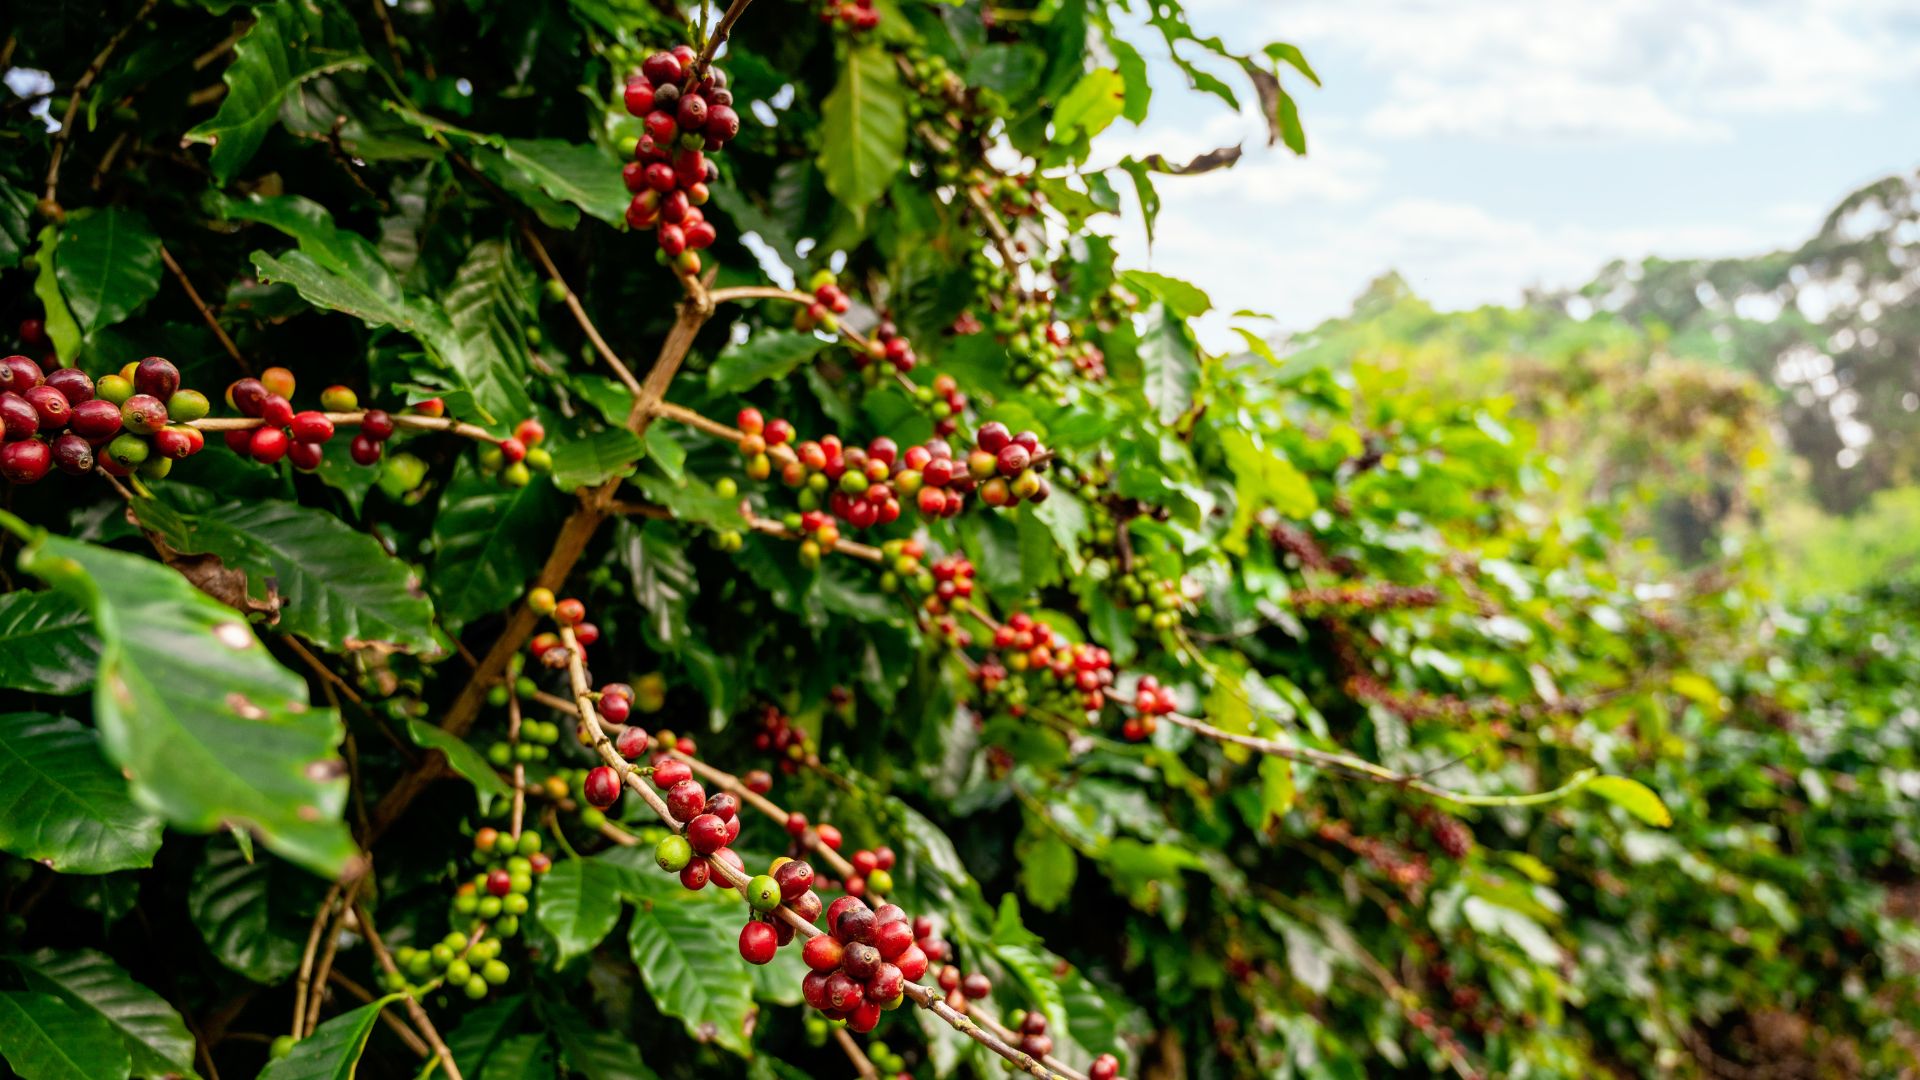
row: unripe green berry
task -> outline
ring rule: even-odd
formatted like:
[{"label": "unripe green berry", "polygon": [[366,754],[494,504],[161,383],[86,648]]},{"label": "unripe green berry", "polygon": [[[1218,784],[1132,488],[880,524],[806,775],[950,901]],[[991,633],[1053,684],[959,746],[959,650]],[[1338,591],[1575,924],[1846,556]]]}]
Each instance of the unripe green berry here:
[{"label": "unripe green berry", "polygon": [[782,894],[780,886],[772,876],[763,874],[752,878],[746,888],[746,897],[753,910],[760,912],[769,912],[780,905]]},{"label": "unripe green berry", "polygon": [[[682,835],[668,835],[656,845],[655,860],[662,870],[677,873],[689,864],[693,855],[691,844]],[[776,897],[779,892],[776,885]]]}]

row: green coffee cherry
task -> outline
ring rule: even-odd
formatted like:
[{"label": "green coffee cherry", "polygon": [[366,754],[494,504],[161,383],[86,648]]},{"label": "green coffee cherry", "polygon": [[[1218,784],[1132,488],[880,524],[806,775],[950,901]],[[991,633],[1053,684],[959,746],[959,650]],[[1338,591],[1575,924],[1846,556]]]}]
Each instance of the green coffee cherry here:
[{"label": "green coffee cherry", "polygon": [[[656,846],[655,859],[660,868],[668,872],[677,873],[685,868],[690,862],[693,855],[691,844],[683,836],[669,835],[661,840]],[[765,881],[773,885],[776,903],[779,895],[778,885],[768,876]]]}]

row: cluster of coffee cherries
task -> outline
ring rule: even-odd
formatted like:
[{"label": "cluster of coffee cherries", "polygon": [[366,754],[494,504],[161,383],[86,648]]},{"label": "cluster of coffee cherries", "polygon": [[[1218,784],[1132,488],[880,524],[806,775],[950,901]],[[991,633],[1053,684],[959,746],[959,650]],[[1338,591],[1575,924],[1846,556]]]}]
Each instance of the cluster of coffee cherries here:
[{"label": "cluster of coffee cherries", "polygon": [[876,1027],[882,1012],[900,1007],[906,984],[918,981],[926,972],[930,961],[915,939],[914,929],[905,912],[896,905],[885,904],[874,910],[858,897],[847,894],[834,900],[826,910],[827,933],[809,940],[802,949],[802,959],[809,970],[802,983],[802,995],[808,1005],[834,1020],[845,1020],[851,1030],[862,1034]]},{"label": "cluster of coffee cherries", "polygon": [[1473,832],[1465,823],[1451,814],[1430,806],[1422,806],[1414,811],[1414,819],[1426,828],[1430,838],[1439,849],[1449,857],[1457,860],[1464,858],[1473,850],[1475,843]]},{"label": "cluster of coffee cherries", "polygon": [[969,402],[968,396],[959,389],[957,381],[950,375],[943,373],[936,376],[931,386],[918,387],[915,392],[916,400],[930,410],[935,419],[934,432],[936,436],[944,438],[950,436],[958,429],[959,421]]},{"label": "cluster of coffee cherries", "polygon": [[943,615],[967,608],[974,593],[975,568],[968,557],[960,553],[953,553],[936,560],[930,568],[934,586],[924,602],[927,611],[936,615]]},{"label": "cluster of coffee cherries", "polygon": [[[586,611],[583,602],[575,598],[557,599],[550,589],[536,587],[527,593],[527,604],[535,614],[551,617],[559,625],[572,628],[577,644],[581,647],[583,664],[586,649],[599,641],[600,632],[596,624],[586,621]],[[569,652],[558,633],[549,631],[540,633],[531,638],[528,645],[529,654],[543,665],[556,671],[568,667]]]},{"label": "cluster of coffee cherries", "polygon": [[767,704],[760,710],[759,727],[752,736],[751,744],[755,750],[775,757],[783,773],[791,774],[812,754],[808,734],[804,729],[793,723],[790,717],[775,704]]},{"label": "cluster of coffee cherries", "polygon": [[519,742],[497,741],[488,746],[486,753],[490,763],[499,768],[505,768],[515,763],[543,762],[549,760],[552,747],[558,743],[561,733],[559,724],[528,717],[522,720],[519,731]]},{"label": "cluster of coffee cherries", "polygon": [[743,958],[754,965],[765,965],[773,960],[779,948],[791,943],[795,933],[794,925],[776,916],[776,912],[783,905],[810,924],[818,919],[823,909],[823,901],[813,889],[815,875],[811,865],[803,861],[782,857],[771,862],[768,873],[754,876],[744,888],[751,913],[739,936],[738,947]]},{"label": "cluster of coffee cherries", "polygon": [[925,565],[926,544],[917,538],[891,539],[880,544],[884,558],[880,586],[883,591],[891,593],[906,589],[919,593],[931,593],[935,587],[935,579]]},{"label": "cluster of coffee cherries", "polygon": [[883,320],[875,326],[868,350],[863,353],[856,352],[854,359],[856,367],[863,370],[872,369],[877,375],[880,369],[874,365],[883,362],[902,375],[910,372],[917,366],[919,359],[910,341],[899,333],[897,326],[890,320]]},{"label": "cluster of coffee cherries", "polygon": [[496,476],[501,484],[510,487],[523,487],[530,482],[533,473],[551,471],[552,455],[541,445],[546,435],[543,425],[535,418],[527,418],[517,424],[513,434],[481,449],[479,461],[482,470]]},{"label": "cluster of coffee cherries", "polygon": [[1142,675],[1136,685],[1134,700],[1135,715],[1127,717],[1122,726],[1122,736],[1130,741],[1142,741],[1152,736],[1158,728],[1157,718],[1174,712],[1177,708],[1177,702],[1169,690],[1161,686],[1154,676]]},{"label": "cluster of coffee cherries", "polygon": [[492,989],[505,984],[512,975],[510,967],[499,958],[503,944],[501,937],[489,936],[475,942],[466,933],[455,930],[430,947],[400,946],[393,955],[398,972],[381,972],[380,987],[387,992],[410,991],[419,995],[427,984],[438,982],[450,988],[456,988],[471,1000],[484,999]]},{"label": "cluster of coffee cherries", "polygon": [[[662,790],[670,814],[684,826],[684,833],[665,836],[655,848],[656,863],[664,870],[678,874],[683,886],[691,890],[703,889],[710,881],[722,889],[734,887],[726,875],[713,873],[712,860],[722,859],[744,874],[744,861],[730,846],[740,833],[739,800],[724,791],[708,797],[686,763],[663,753],[653,757],[652,782]],[[587,799],[602,808],[618,797],[620,779],[611,767],[599,766],[588,775]],[[618,747],[624,756],[630,748]]]},{"label": "cluster of coffee cherries", "polygon": [[1327,819],[1316,824],[1316,835],[1323,841],[1343,847],[1365,860],[1396,885],[1411,894],[1416,894],[1432,877],[1432,870],[1425,855],[1408,851],[1389,841],[1376,837],[1356,834],[1348,822],[1338,819]]},{"label": "cluster of coffee cherries", "polygon": [[99,466],[115,476],[126,476],[138,468],[144,477],[165,477],[174,462],[197,453],[204,446],[204,436],[188,422],[207,415],[208,399],[197,391],[181,389],[178,368],[162,358],[149,357],[95,381],[77,368],[57,368],[49,374],[27,356],[16,355],[0,360],[0,424],[4,425],[4,444],[0,446],[0,474],[14,484],[34,484],[56,467],[68,475],[82,475]]},{"label": "cluster of coffee cherries", "polygon": [[455,919],[486,919],[496,937],[511,938],[520,932],[520,917],[526,914],[534,888],[534,879],[553,868],[553,862],[541,849],[540,835],[531,828],[521,831],[518,840],[491,826],[475,829],[472,856],[480,869],[452,895]]},{"label": "cluster of coffee cherries", "polygon": [[[838,318],[851,310],[851,299],[837,284],[836,275],[831,271],[823,269],[814,273],[807,284],[813,296],[812,302],[796,311],[793,320],[794,329],[804,333],[818,330],[834,334],[839,330]],[[865,358],[856,355],[856,363],[864,366]]]},{"label": "cluster of coffee cherries", "polygon": [[647,56],[639,74],[628,79],[623,97],[629,113],[644,120],[645,130],[637,139],[633,160],[622,170],[625,183],[634,194],[625,216],[629,226],[639,230],[657,229],[658,257],[683,274],[698,274],[701,264],[698,252],[714,243],[718,234],[701,209],[709,199],[709,186],[719,174],[704,152],[718,151],[739,133],[740,123],[723,71],[712,67],[699,72],[697,51],[684,44]]},{"label": "cluster of coffee cherries", "polygon": [[991,693],[1010,671],[1043,673],[1051,676],[1052,689],[1072,699],[1090,717],[1104,708],[1116,674],[1109,650],[1088,642],[1069,642],[1064,635],[1036,621],[1025,612],[1016,612],[994,630],[992,646],[999,658],[990,658],[976,670],[976,681]]},{"label": "cluster of coffee cherries", "polygon": [[[296,468],[306,471],[318,469],[324,456],[324,444],[335,435],[335,424],[325,411],[312,410],[295,411],[290,402],[296,383],[292,372],[276,366],[263,372],[259,378],[247,377],[230,384],[225,395],[227,403],[244,416],[262,420],[260,426],[226,431],[225,441],[229,448],[268,466],[289,458]],[[379,456],[379,444],[393,432],[392,416],[377,410],[367,414],[355,443],[364,445],[361,452],[369,455],[363,464],[372,464]],[[344,404],[351,409],[357,402],[350,388],[332,386],[323,397],[323,404]]]},{"label": "cluster of coffee cherries", "polygon": [[876,27],[881,22],[881,14],[874,6],[874,0],[827,0],[819,14],[821,23],[831,25],[836,23],[852,32],[863,33]]},{"label": "cluster of coffee cherries", "polygon": [[891,894],[893,890],[891,871],[896,863],[896,855],[890,847],[882,846],[876,848],[856,850],[848,859],[855,872],[842,884],[846,895],[858,897],[870,894],[882,896]]}]

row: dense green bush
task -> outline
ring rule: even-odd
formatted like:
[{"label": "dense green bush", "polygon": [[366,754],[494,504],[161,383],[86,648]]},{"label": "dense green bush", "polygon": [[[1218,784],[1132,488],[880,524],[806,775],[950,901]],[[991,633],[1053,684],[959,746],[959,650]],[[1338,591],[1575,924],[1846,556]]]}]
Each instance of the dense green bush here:
[{"label": "dense green bush", "polygon": [[[1149,38],[1198,88],[1261,106],[1274,142],[1305,149],[1287,85],[1314,75],[1291,47],[1194,39],[1176,5],[874,3],[830,9],[768,0],[723,12],[604,0],[346,5],[118,4],[90,19],[38,1],[8,9],[1,57],[19,73],[46,72],[55,133],[22,100],[0,127],[0,306],[59,387],[163,398],[171,426],[95,446],[100,475],[45,475],[30,418],[10,441],[0,720],[0,1055],[24,1077],[276,1075],[649,1076],[1029,1073],[1075,1077],[1712,1074],[1759,1065],[1885,1076],[1912,1065],[1914,868],[1913,595],[1891,592],[1791,616],[1766,607],[1730,556],[1666,578],[1608,491],[1566,490],[1525,411],[1331,351],[1210,355],[1186,327],[1211,301],[1193,284],[1117,266],[1101,225],[1126,205],[1151,221],[1166,174],[1231,165],[1233,153],[1085,168],[1094,134],[1146,114]],[[740,136],[671,179],[718,234],[687,252],[621,180],[644,129],[625,84],[652,52],[719,29]],[[895,901],[914,922],[881,956],[944,951],[897,1010],[854,1009],[839,1031],[804,1001],[802,942],[753,959],[841,889]],[[836,433],[883,465],[836,504],[804,441]],[[690,861],[658,786],[702,847],[733,817],[752,922],[736,893],[675,882],[730,877],[724,856]],[[808,861],[820,884],[787,890],[746,879],[786,854]],[[940,436],[979,484],[940,476]],[[703,791],[653,783],[695,769]]]}]

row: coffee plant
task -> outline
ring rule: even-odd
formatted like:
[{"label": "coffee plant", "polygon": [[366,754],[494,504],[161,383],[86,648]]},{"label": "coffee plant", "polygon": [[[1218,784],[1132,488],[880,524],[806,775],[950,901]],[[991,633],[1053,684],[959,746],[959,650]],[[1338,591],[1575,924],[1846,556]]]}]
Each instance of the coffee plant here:
[{"label": "coffee plant", "polygon": [[0,107],[0,471],[7,485],[0,604],[0,1058],[27,1080],[188,1076],[940,1078],[1011,1071],[1042,1078],[1385,1075],[1889,1074],[1914,1066],[1915,756],[1911,596],[1793,615],[1769,609],[1738,559],[1680,578],[1638,557],[1609,505],[1570,506],[1520,417],[1368,367],[1203,350],[1187,325],[1212,303],[1194,284],[1116,265],[1113,222],[1129,212],[1154,229],[1160,183],[1234,163],[1238,150],[1093,164],[1093,137],[1149,112],[1148,53],[1296,154],[1306,145],[1289,85],[1318,79],[1297,48],[1196,36],[1178,3],[540,0],[346,5],[329,0],[131,0],[88,9],[24,0],[0,16],[0,61],[19,97]]}]

